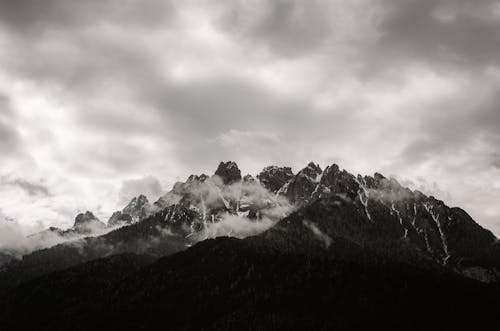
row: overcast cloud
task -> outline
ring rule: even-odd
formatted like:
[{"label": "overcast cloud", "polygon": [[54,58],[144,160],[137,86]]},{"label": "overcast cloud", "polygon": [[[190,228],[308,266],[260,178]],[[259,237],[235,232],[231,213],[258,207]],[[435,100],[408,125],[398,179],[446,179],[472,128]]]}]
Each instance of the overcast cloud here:
[{"label": "overcast cloud", "polygon": [[191,173],[212,173],[220,160],[235,160],[244,173],[255,173],[269,164],[290,165],[297,171],[312,160],[325,166],[334,162],[354,173],[371,174],[376,171],[395,176],[412,186],[467,210],[479,223],[500,235],[500,1],[448,0],[259,1],[61,0],[0,0],[0,207],[3,217],[27,224],[71,225],[75,213],[89,209],[104,220],[140,189],[151,199]]}]

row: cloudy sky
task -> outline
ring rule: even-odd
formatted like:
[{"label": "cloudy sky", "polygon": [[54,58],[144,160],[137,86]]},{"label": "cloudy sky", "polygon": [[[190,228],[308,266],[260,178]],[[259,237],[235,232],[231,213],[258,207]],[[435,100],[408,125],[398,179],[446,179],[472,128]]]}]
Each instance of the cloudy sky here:
[{"label": "cloudy sky", "polygon": [[0,221],[36,226],[69,226],[78,211],[91,210],[104,219],[134,195],[144,191],[152,199],[192,173],[212,173],[220,160],[236,160],[243,172],[255,173],[268,164],[289,165],[296,171],[313,159],[323,167],[334,162],[353,173],[372,174],[376,171],[399,178],[403,183],[466,209],[479,223],[500,235],[500,1],[452,0],[249,1],[71,0],[0,0]]}]

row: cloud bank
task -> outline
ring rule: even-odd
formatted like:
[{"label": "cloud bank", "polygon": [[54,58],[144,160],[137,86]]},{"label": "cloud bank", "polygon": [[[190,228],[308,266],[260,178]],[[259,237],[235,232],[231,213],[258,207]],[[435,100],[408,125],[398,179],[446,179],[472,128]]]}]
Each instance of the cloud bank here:
[{"label": "cloud bank", "polygon": [[77,211],[92,210],[104,220],[134,189],[122,191],[122,183],[152,174],[164,188],[192,173],[210,172],[220,160],[234,159],[245,172],[255,173],[269,164],[291,165],[296,171],[312,160],[324,165],[334,162],[351,171],[368,174],[378,171],[415,184],[420,189],[468,210],[477,221],[500,235],[500,155],[500,119],[498,89],[500,78],[500,7],[498,1],[444,0],[266,1],[129,1],[0,1],[0,178],[8,178],[9,184],[2,184],[0,205],[5,215],[25,224],[69,225]]}]

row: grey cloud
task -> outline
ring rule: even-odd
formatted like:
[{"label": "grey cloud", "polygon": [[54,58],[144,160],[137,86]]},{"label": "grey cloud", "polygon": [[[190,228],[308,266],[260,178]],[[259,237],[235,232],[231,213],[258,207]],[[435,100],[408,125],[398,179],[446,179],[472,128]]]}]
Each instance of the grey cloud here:
[{"label": "grey cloud", "polygon": [[[289,100],[278,97],[253,83],[236,78],[221,78],[185,85],[173,85],[168,87],[157,96],[158,102],[158,108],[170,116],[167,120],[174,120],[176,124],[181,126],[182,130],[191,130],[190,135],[213,135],[232,129],[263,129],[276,128],[276,124],[280,123],[282,128],[292,131],[298,126],[298,120],[305,119],[304,113],[313,107],[302,100]],[[308,125],[303,122],[299,126]]]},{"label": "grey cloud", "polygon": [[229,148],[233,148],[239,150],[245,150],[255,148],[273,148],[283,143],[278,135],[272,133],[268,133],[260,131],[244,131],[232,129],[228,131],[223,133],[216,138],[217,143],[221,145]]},{"label": "grey cloud", "polygon": [[432,1],[404,0],[406,1],[382,1],[383,6],[386,7],[387,13],[378,27],[381,36],[370,56],[377,55],[377,60],[387,66],[394,65],[406,65],[410,62],[428,62],[438,70],[448,67],[466,70],[479,66],[499,65],[500,19],[497,2],[488,0],[484,1],[473,1],[469,0],[451,1],[446,0]]},{"label": "grey cloud", "polygon": [[120,107],[117,109],[112,108],[100,109],[96,109],[90,108],[85,111],[77,114],[77,119],[85,126],[89,128],[89,131],[99,132],[114,133],[119,136],[138,134],[142,135],[153,134],[157,134],[161,127],[157,117],[153,112],[141,109],[133,108],[126,110]]},{"label": "grey cloud", "polygon": [[42,88],[59,87],[64,87],[69,95],[94,97],[99,94],[108,92],[113,97],[113,88],[131,87],[128,92],[133,92],[134,86],[143,81],[142,77],[153,72],[149,67],[155,64],[152,54],[140,50],[137,44],[131,44],[131,40],[127,38],[117,40],[116,35],[101,33],[99,28],[94,28],[84,33],[78,32],[70,33],[66,31],[50,34],[34,41],[18,38],[11,38],[8,43],[9,47],[3,50],[4,56],[0,52],[0,58],[5,64],[5,68],[14,75],[37,81]]},{"label": "grey cloud", "polygon": [[294,0],[281,0],[279,1],[264,1],[253,3],[242,1],[225,2],[219,18],[218,23],[225,31],[233,35],[240,41],[251,43],[253,47],[265,47],[277,55],[292,58],[296,58],[323,55],[337,57],[336,55],[351,51],[350,47],[355,46],[359,47],[361,43],[371,43],[377,35],[375,29],[377,21],[382,9],[377,1],[368,0],[358,1]]},{"label": "grey cloud", "polygon": [[202,235],[208,238],[213,238],[221,236],[227,236],[239,238],[243,238],[260,234],[277,223],[270,218],[266,217],[259,220],[250,220],[245,217],[241,217],[229,214],[225,214],[219,222],[211,223],[211,222],[207,224],[207,228],[203,231]]},{"label": "grey cloud", "polygon": [[[148,53],[133,47],[128,43],[122,43],[99,35],[97,28],[93,39],[75,33],[74,39],[63,37],[55,47],[44,47],[45,43],[36,44],[19,42],[17,51],[13,51],[9,59],[16,73],[38,80],[64,86],[76,97],[83,110],[77,113],[77,119],[91,131],[112,132],[118,134],[151,134],[164,135],[167,139],[176,141],[174,148],[178,146],[180,156],[191,151],[194,156],[211,144],[207,141],[231,130],[276,132],[288,139],[310,138],[321,133],[317,126],[328,126],[333,133],[344,128],[339,125],[343,119],[349,118],[351,114],[345,113],[310,115],[313,106],[306,100],[291,100],[277,96],[252,82],[230,77],[216,77],[202,81],[181,84],[170,81],[158,73],[156,60]],[[124,92],[129,100],[136,95],[138,101],[135,109],[124,109],[118,104],[107,106],[116,108],[107,109],[101,105],[96,104],[95,95],[106,93],[119,102]],[[115,165],[134,164],[125,160],[123,156],[131,153],[115,153],[114,147],[108,159]],[[164,114],[164,124],[160,126],[149,108],[156,108]],[[109,90],[108,86],[120,86],[125,90],[117,92]],[[30,61],[36,53],[39,61]],[[183,144],[187,139],[191,140],[188,147]],[[215,152],[213,163],[219,155]],[[14,56],[18,53],[30,55]],[[315,11],[321,12],[317,5]]]},{"label": "grey cloud", "polygon": [[4,155],[13,154],[17,152],[20,145],[20,139],[19,134],[15,128],[4,122],[0,120],[0,153]]},{"label": "grey cloud", "polygon": [[43,195],[47,196],[51,195],[47,187],[43,185],[29,182],[29,181],[21,179],[16,179],[11,183],[21,188],[26,191],[29,195],[33,196],[38,195]]},{"label": "grey cloud", "polygon": [[331,245],[333,241],[332,238],[318,228],[314,223],[307,220],[303,220],[302,222],[312,233],[315,237],[325,245],[325,248],[327,248]]},{"label": "grey cloud", "polygon": [[4,185],[8,185],[16,187],[24,191],[30,196],[49,196],[51,195],[48,187],[40,183],[34,183],[25,179],[21,178],[17,178],[10,176],[0,176],[0,184]]},{"label": "grey cloud", "polygon": [[[274,94],[251,82],[232,77],[222,78],[182,85],[167,85],[164,90],[155,91],[154,95],[148,96],[146,102],[156,102],[155,108],[163,112],[165,123],[170,128],[165,134],[172,140],[176,141],[174,156],[187,165],[202,161],[206,164],[214,164],[221,159],[231,158],[230,150],[222,149],[218,138],[229,132],[256,132],[269,136],[274,135],[289,143],[334,139],[352,129],[345,124],[354,122],[355,111],[349,112],[335,111],[321,112],[308,100],[297,98],[285,98]],[[250,156],[254,150],[250,149],[246,151]]]},{"label": "grey cloud", "polygon": [[143,1],[97,0],[86,1],[68,0],[48,0],[44,1],[30,0],[8,1],[0,1],[0,23],[16,32],[23,32],[27,34],[37,35],[41,34],[47,29],[64,29],[82,27],[96,24],[113,22],[117,24],[153,25],[163,21],[170,16],[174,9],[168,1],[147,0]]},{"label": "grey cloud", "polygon": [[349,53],[353,71],[361,70],[357,74],[366,79],[366,73],[379,74],[397,67],[403,67],[409,64],[426,62],[439,70],[446,68],[469,70],[473,68],[499,64],[500,20],[498,1],[448,0],[424,1],[417,0],[367,1],[340,2],[334,1],[284,1],[262,2],[250,5],[243,2],[232,2],[230,6],[225,2],[219,24],[228,32],[256,47],[265,46],[279,56],[308,56],[323,54],[336,58]]},{"label": "grey cloud", "polygon": [[[16,111],[0,98],[0,157],[15,161],[18,150],[34,149],[61,169],[63,176],[76,176],[86,183],[113,176],[119,181],[145,173],[153,173],[158,176],[210,171],[220,160],[232,159],[257,168],[273,163],[301,166],[310,160],[327,163],[342,160],[346,166],[377,167],[384,161],[393,163],[392,174],[435,159],[434,168],[446,166],[448,171],[474,163],[476,167],[493,168],[499,163],[494,153],[500,146],[497,77],[492,79],[486,71],[498,71],[500,24],[492,1],[418,1],[414,0],[392,1],[218,1],[208,4],[197,1],[103,1],[0,1],[1,77],[35,86],[36,92],[56,102],[55,108],[69,108],[64,114],[75,128],[74,132],[53,136],[49,152],[35,144],[29,128],[15,118]],[[435,89],[434,82],[425,80],[416,88],[407,81],[421,81],[421,71],[411,71],[415,66],[455,86],[452,92],[431,94],[432,102],[423,102],[419,96]],[[152,161],[173,166],[161,175],[152,170]],[[50,129],[59,125],[48,115],[46,123],[39,123]],[[70,135],[71,147],[65,145],[65,134]],[[25,139],[31,137],[32,146],[25,146]],[[381,95],[380,100],[372,101],[370,97]],[[271,85],[261,83],[269,76]],[[58,111],[46,108],[52,114]]]},{"label": "grey cloud", "polygon": [[425,160],[429,158],[433,152],[437,152],[440,146],[434,141],[428,138],[416,140],[407,145],[404,149],[401,154],[401,158],[406,162],[411,163],[421,160]]},{"label": "grey cloud", "polygon": [[[470,149],[469,155],[473,155],[473,152],[488,155],[491,150],[498,150],[500,146],[500,113],[498,109],[500,91],[496,86],[495,81],[489,81],[487,77],[481,76],[481,80],[477,82],[473,80],[460,89],[464,95],[457,95],[430,106],[431,108],[424,111],[424,115],[418,117],[418,134],[403,150],[400,157],[407,163],[413,163],[447,155],[457,155]],[[492,165],[491,158],[478,159],[476,155],[475,162],[482,162],[486,168]],[[477,90],[477,98],[472,98],[470,94]]]},{"label": "grey cloud", "polygon": [[492,158],[492,165],[496,168],[500,169],[500,153],[493,153]]},{"label": "grey cloud", "polygon": [[[331,34],[331,30],[335,22],[326,8],[329,4],[324,1],[280,1],[254,3],[250,4],[239,1],[234,2],[225,12],[219,21],[222,27],[243,37],[249,37],[257,42],[261,42],[279,54],[290,56],[297,56],[311,53],[316,48],[321,46]],[[249,18],[248,11],[253,14]]]},{"label": "grey cloud", "polygon": [[1,94],[0,95],[0,157],[3,157],[7,155],[18,154],[21,148],[21,138],[16,126],[15,119],[15,115],[10,105],[9,99]]},{"label": "grey cloud", "polygon": [[73,152],[69,154],[62,152],[58,155],[58,159],[62,162],[70,165],[76,171],[87,174],[92,173],[115,173],[116,171],[133,170],[140,171],[142,163],[150,156],[144,146],[139,143],[103,136],[86,144],[82,144]]},{"label": "grey cloud", "polygon": [[12,119],[15,115],[10,106],[10,101],[8,97],[1,92],[0,93],[0,110],[1,108],[0,114],[0,118],[5,119],[3,120]]}]

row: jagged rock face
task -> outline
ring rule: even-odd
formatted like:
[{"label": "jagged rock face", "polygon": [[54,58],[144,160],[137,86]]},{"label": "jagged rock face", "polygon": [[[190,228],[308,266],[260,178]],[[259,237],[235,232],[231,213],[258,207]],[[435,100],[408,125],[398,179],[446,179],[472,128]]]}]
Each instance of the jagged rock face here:
[{"label": "jagged rock face", "polygon": [[312,162],[310,162],[306,167],[299,172],[299,174],[309,177],[312,181],[317,182],[319,182],[319,176],[322,174],[322,170],[319,165]]},{"label": "jagged rock face", "polygon": [[205,222],[208,220],[212,220],[216,215],[229,209],[229,202],[223,198],[222,187],[217,185],[219,182],[215,182],[208,178],[204,178],[203,180],[198,180],[188,181],[183,188],[183,194],[178,204],[186,208],[194,210],[199,214],[201,219]]},{"label": "jagged rock face", "polygon": [[153,205],[155,210],[156,209],[162,209],[176,204],[180,201],[182,197],[180,193],[175,193],[175,187],[173,190],[160,197]]},{"label": "jagged rock face", "polygon": [[263,169],[257,176],[258,179],[263,186],[271,192],[276,193],[294,177],[294,175],[290,167],[286,167],[268,166]]},{"label": "jagged rock face", "polygon": [[78,214],[75,219],[75,221],[72,229],[79,233],[91,233],[95,232],[100,231],[105,228],[105,224],[99,221],[98,217],[95,217],[93,213],[89,211]]},{"label": "jagged rock face", "polygon": [[214,225],[223,220],[233,217],[239,217],[251,222],[265,220],[275,222],[281,217],[286,216],[292,208],[286,199],[270,192],[250,175],[246,175],[242,181],[240,170],[234,162],[222,162],[213,176],[201,175],[190,175],[185,183],[179,182],[175,183],[173,189],[155,202],[154,206],[159,210],[177,206],[190,211],[189,217],[185,219],[182,235],[191,238],[207,238],[221,235],[225,233],[236,236],[242,235],[237,232],[233,232],[227,227]]},{"label": "jagged rock face", "polygon": [[[257,177],[257,182],[248,174],[242,181],[240,172],[234,162],[221,163],[213,178],[206,175],[192,175],[183,183],[176,183],[171,191],[150,206],[145,196],[136,197],[120,212],[115,212],[108,224],[141,225],[134,228],[150,233],[145,228],[147,220],[155,219],[154,227],[158,224],[189,244],[209,238],[225,235],[244,237],[251,234],[235,234],[226,220],[251,222],[243,226],[265,220],[270,220],[269,227],[280,221],[279,226],[271,232],[282,241],[294,240],[304,247],[312,247],[302,240],[318,240],[321,246],[335,245],[338,241],[347,242],[351,245],[391,251],[396,255],[408,252],[456,270],[461,270],[470,277],[490,279],[500,271],[500,245],[494,235],[480,226],[464,211],[458,208],[450,208],[441,201],[401,186],[396,180],[377,173],[373,176],[355,176],[333,164],[322,171],[318,165],[311,163],[294,176],[290,167],[266,167]],[[92,213],[78,214],[74,229],[59,232],[65,236],[79,234],[83,224],[99,222]],[[293,203],[296,211],[291,217],[284,219],[293,210],[287,200]]]},{"label": "jagged rock face", "polygon": [[[291,208],[288,201],[266,190],[260,183],[256,181],[250,176],[246,176],[246,180],[241,181],[225,185],[221,185],[217,178],[207,178],[202,181],[198,180],[191,180],[178,187],[177,192],[182,192],[182,195],[177,205],[195,212],[194,214],[198,221],[194,221],[195,226],[190,225],[194,222],[189,222],[190,232],[185,234],[189,236],[205,238],[221,235],[225,232],[231,234],[229,229],[213,225],[229,217],[240,217],[247,220],[259,221],[264,218],[277,221],[279,217],[285,216]],[[232,234],[238,236],[237,231]]]},{"label": "jagged rock face", "polygon": [[134,197],[131,201],[122,211],[123,214],[127,214],[130,215],[133,220],[133,221],[137,221],[143,218],[148,215],[148,210],[150,207],[147,197],[143,195],[138,196],[140,197]]},{"label": "jagged rock face", "polygon": [[[445,227],[446,237],[448,244],[452,249],[452,252],[459,256],[465,257],[475,251],[480,247],[488,247],[492,241],[494,246],[496,246],[496,249],[492,249],[488,257],[488,258],[500,261],[500,255],[493,253],[496,252],[500,252],[499,242],[491,232],[481,227],[462,209],[455,207],[450,209],[451,217]],[[482,258],[479,254],[473,257],[476,258]],[[463,261],[463,263],[467,263],[470,261]]]},{"label": "jagged rock face", "polygon": [[255,183],[256,181],[254,177],[252,175],[248,174],[243,177],[243,182],[246,183]]},{"label": "jagged rock face", "polygon": [[108,221],[108,226],[114,226],[133,223],[133,221],[132,216],[128,214],[121,211],[117,211],[112,214],[112,215]]},{"label": "jagged rock face", "polygon": [[226,162],[221,162],[215,172],[215,175],[220,177],[221,178],[224,185],[229,185],[236,182],[240,181],[242,179],[241,174],[241,172],[236,163],[232,161],[228,161]]},{"label": "jagged rock face", "polygon": [[[282,217],[286,216],[292,208],[286,199],[270,192],[251,176],[247,175],[242,181],[238,174],[230,179],[226,178],[226,185],[218,174],[212,177],[205,175],[191,175],[185,183],[176,183],[172,190],[155,202],[155,206],[163,208],[177,206],[190,211],[189,215],[192,219],[185,219],[182,235],[188,238],[208,238],[223,235],[224,233],[235,236],[244,236],[237,231],[231,231],[227,225],[216,225],[221,221],[234,217],[250,222],[258,222],[264,219],[268,222],[276,222]],[[220,169],[224,168],[227,164],[222,163]],[[230,169],[236,169],[235,166],[228,165]],[[246,227],[243,231],[247,231]]]},{"label": "jagged rock face", "polygon": [[340,171],[338,165],[334,164],[325,169],[319,184],[323,187],[325,187],[329,193],[340,194],[344,194],[353,199],[357,196],[357,192],[360,186],[357,184],[355,176],[351,174],[344,170]]},{"label": "jagged rock face", "polygon": [[128,225],[137,222],[151,214],[155,208],[166,207],[162,205],[165,201],[156,201],[154,209],[149,203],[147,197],[141,194],[137,197],[134,197],[129,203],[129,204],[120,211],[114,212],[108,221],[108,226]]},{"label": "jagged rock face", "polygon": [[[330,166],[319,176],[320,170],[311,163],[288,183],[285,195],[295,204],[304,208],[299,210],[304,212],[303,219],[297,221],[300,226],[298,233],[309,228],[301,223],[305,220],[307,224],[314,224],[314,231],[322,231],[331,240],[348,240],[360,245],[372,245],[376,247],[398,247],[398,249],[408,249],[444,265],[460,269],[468,268],[468,275],[496,275],[500,267],[500,249],[497,244],[497,240],[493,234],[475,223],[469,215],[459,208],[450,208],[441,201],[401,186],[395,179],[388,179],[378,173],[373,176],[360,176],[356,177],[334,164]],[[484,266],[484,269],[470,269],[469,266]],[[481,273],[476,271],[486,269]]]},{"label": "jagged rock face", "polygon": [[[330,229],[326,231],[328,236],[345,239],[361,245],[410,247],[419,254],[434,260],[444,265],[456,266],[460,265],[475,266],[479,258],[484,260],[485,252],[496,258],[497,250],[491,248],[496,239],[490,232],[480,227],[461,209],[448,207],[441,201],[401,186],[395,179],[387,178],[376,172],[374,176],[355,176],[333,164],[322,171],[319,166],[311,162],[294,176],[290,167],[267,167],[257,176],[259,182],[253,181],[251,176],[246,176],[238,187],[238,194],[228,189],[240,176],[224,177],[229,185],[218,185],[205,175],[189,177],[186,183],[176,184],[170,193],[180,197],[177,204],[194,212],[184,223],[184,236],[192,236],[196,233],[207,229],[207,224],[220,221],[223,215],[230,214],[249,218],[260,218],[274,192],[284,196],[298,208],[309,208],[313,204],[317,209],[340,215],[333,221],[318,225],[319,230],[323,225]],[[267,195],[255,194],[257,188],[264,189]],[[320,222],[321,217],[314,214],[312,222]],[[218,170],[228,168],[226,163],[221,163]],[[219,174],[228,174],[219,170]]]},{"label": "jagged rock face", "polygon": [[311,162],[308,166],[300,171],[286,186],[283,193],[291,202],[300,205],[304,205],[310,202],[313,197],[313,194],[318,186],[322,172],[321,168],[317,165]]},{"label": "jagged rock face", "polygon": [[93,221],[98,219],[93,215],[93,213],[89,211],[84,212],[86,213],[82,213],[78,214],[75,218],[75,221],[73,227],[79,227],[85,224]]}]

